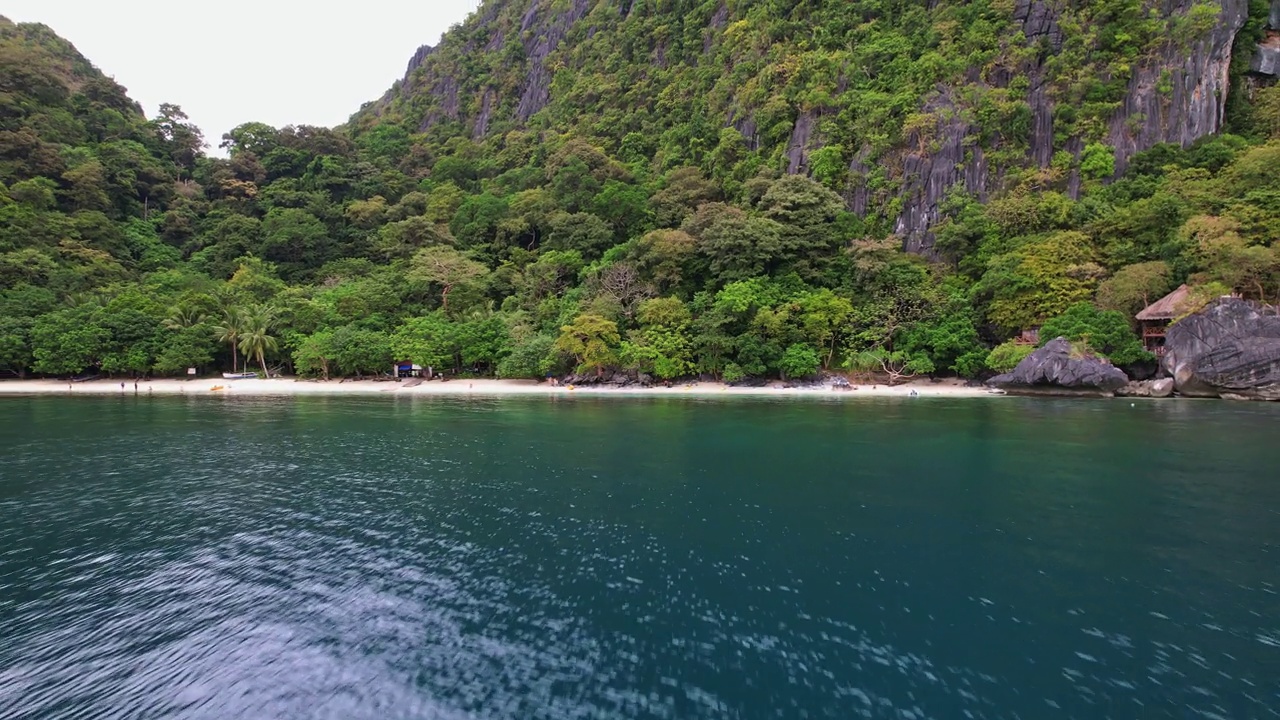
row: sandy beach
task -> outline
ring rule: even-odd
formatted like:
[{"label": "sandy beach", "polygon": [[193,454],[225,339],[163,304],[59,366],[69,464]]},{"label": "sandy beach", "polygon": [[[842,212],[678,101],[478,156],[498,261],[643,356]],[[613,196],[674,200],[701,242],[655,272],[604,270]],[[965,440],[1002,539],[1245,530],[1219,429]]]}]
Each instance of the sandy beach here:
[{"label": "sandy beach", "polygon": [[232,380],[207,378],[190,380],[174,379],[140,380],[136,389],[133,381],[103,380],[75,383],[53,380],[0,380],[0,395],[153,395],[276,396],[339,395],[492,396],[586,395],[604,397],[727,397],[731,396],[851,398],[866,397],[908,397],[914,392],[921,397],[991,397],[991,393],[984,388],[967,387],[959,380],[947,380],[937,383],[925,381],[890,387],[886,385],[856,385],[848,390],[833,390],[831,386],[786,388],[783,382],[775,381],[761,387],[731,387],[722,383],[700,382],[676,384],[672,387],[588,387],[556,386],[529,380],[502,380],[486,379],[425,382],[412,386],[410,381],[335,380],[321,381],[289,378]]}]

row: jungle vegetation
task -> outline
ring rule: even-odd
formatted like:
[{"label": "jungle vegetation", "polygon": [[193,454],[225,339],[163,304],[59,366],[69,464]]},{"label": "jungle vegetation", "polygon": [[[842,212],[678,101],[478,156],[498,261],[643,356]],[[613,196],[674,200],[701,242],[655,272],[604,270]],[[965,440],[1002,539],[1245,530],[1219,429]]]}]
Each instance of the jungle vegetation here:
[{"label": "jungle vegetation", "polygon": [[[724,29],[738,40],[717,50],[747,54],[728,76],[712,63],[692,63],[704,36],[661,26],[673,14],[636,1],[635,37],[571,44],[598,72],[552,78],[553,103],[524,126],[496,127],[478,138],[446,122],[419,133],[411,100],[386,101],[339,129],[247,123],[209,141],[174,104],[148,119],[126,93],[48,28],[0,21],[0,372],[18,375],[171,375],[245,368],[321,377],[381,373],[401,359],[457,373],[540,378],[550,373],[633,371],[664,380],[704,374],[731,382],[752,377],[806,378],[822,371],[973,376],[1003,368],[1021,351],[1005,343],[1025,327],[1059,328],[1120,364],[1144,362],[1129,321],[1137,310],[1186,281],[1207,297],[1232,291],[1275,303],[1280,296],[1280,90],[1265,87],[1232,108],[1232,130],[1185,147],[1160,145],[1138,154],[1119,178],[1093,144],[1042,169],[1011,162],[1006,185],[986,201],[958,192],[949,197],[933,258],[905,254],[890,224],[893,200],[857,215],[839,192],[851,147],[899,145],[930,86],[999,55],[1009,9],[995,0],[931,15],[913,3],[887,3],[878,16],[819,11],[787,21],[811,30],[808,50],[794,51],[797,28],[777,27],[766,2]],[[1086,138],[1100,103],[1115,102],[1100,67],[1139,55],[1164,27],[1122,0],[1087,4],[1115,22],[1085,25],[1078,53],[1061,58],[1079,84],[1079,111],[1062,131]],[[814,152],[805,173],[787,174],[786,137],[805,103],[839,104],[821,133],[851,139]],[[752,148],[737,130],[686,103],[730,90],[754,96],[762,141]],[[1020,138],[1023,109],[994,93],[977,119],[991,133]],[[868,72],[838,92],[830,68],[846,60],[849,52]],[[503,65],[461,67],[464,76],[503,82]],[[1085,178],[1076,200],[1063,187],[1064,172]],[[650,64],[652,37],[662,38],[665,68]],[[1005,151],[1024,160],[1027,149],[1010,140]],[[670,74],[655,93],[652,75]]]}]

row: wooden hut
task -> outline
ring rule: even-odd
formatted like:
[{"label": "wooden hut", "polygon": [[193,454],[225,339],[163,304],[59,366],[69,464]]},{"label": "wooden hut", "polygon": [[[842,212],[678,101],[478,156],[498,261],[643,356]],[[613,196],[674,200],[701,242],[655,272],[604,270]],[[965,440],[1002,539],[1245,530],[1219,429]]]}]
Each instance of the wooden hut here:
[{"label": "wooden hut", "polygon": [[1165,337],[1169,324],[1184,312],[1184,306],[1188,298],[1190,291],[1187,285],[1183,285],[1138,313],[1135,317],[1140,323],[1144,347],[1149,352],[1159,355],[1164,355]]},{"label": "wooden hut", "polygon": [[1035,326],[1023,329],[1018,336],[1014,338],[1016,344],[1035,346],[1039,344],[1040,326]]}]

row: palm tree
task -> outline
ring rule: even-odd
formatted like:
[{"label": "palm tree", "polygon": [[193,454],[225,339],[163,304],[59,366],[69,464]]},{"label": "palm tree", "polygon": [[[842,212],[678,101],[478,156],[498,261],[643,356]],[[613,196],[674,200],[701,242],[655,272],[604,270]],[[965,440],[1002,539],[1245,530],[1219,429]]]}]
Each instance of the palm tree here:
[{"label": "palm tree", "polygon": [[262,368],[264,376],[269,377],[269,371],[265,363],[265,351],[276,351],[278,347],[277,339],[270,334],[275,318],[275,314],[272,308],[260,306],[244,316],[244,324],[239,333],[239,348],[245,355],[247,360],[251,357],[256,357]]},{"label": "palm tree", "polygon": [[181,330],[193,327],[203,322],[205,318],[204,313],[197,308],[181,306],[177,306],[172,310],[167,318],[163,321],[163,325],[166,329],[173,330]]},{"label": "palm tree", "polygon": [[213,328],[218,342],[229,344],[232,350],[233,358],[233,372],[238,372],[238,360],[237,349],[246,325],[247,318],[243,312],[234,308],[225,310],[224,321]]}]

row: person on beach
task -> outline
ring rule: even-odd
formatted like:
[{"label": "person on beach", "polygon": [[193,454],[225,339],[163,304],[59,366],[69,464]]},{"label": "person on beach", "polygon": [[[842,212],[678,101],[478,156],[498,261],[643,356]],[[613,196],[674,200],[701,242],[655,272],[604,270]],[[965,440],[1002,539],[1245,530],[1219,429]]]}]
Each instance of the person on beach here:
[{"label": "person on beach", "polygon": [[122,392],[122,393],[126,390],[126,384],[123,380],[120,384],[120,385]]}]

